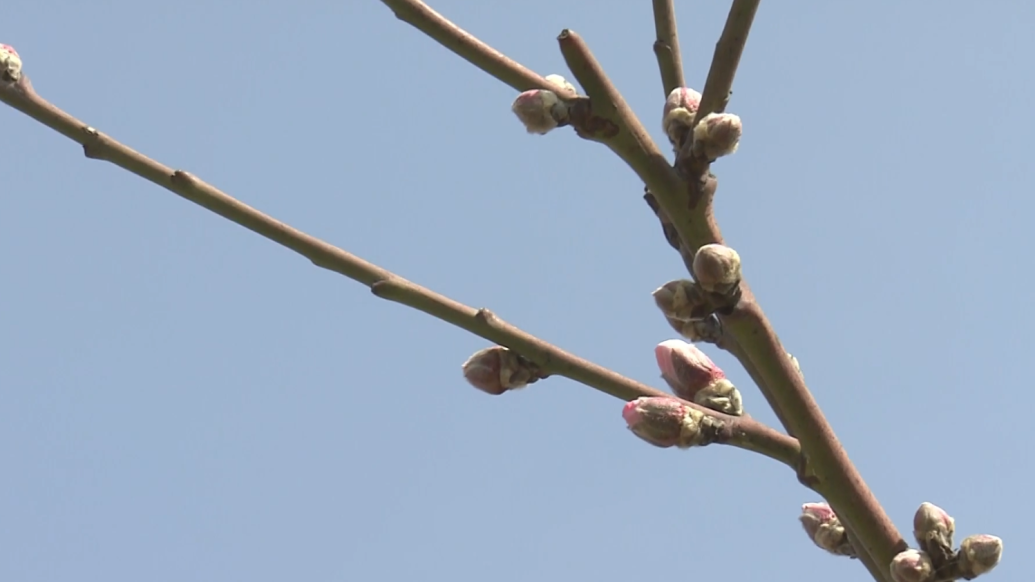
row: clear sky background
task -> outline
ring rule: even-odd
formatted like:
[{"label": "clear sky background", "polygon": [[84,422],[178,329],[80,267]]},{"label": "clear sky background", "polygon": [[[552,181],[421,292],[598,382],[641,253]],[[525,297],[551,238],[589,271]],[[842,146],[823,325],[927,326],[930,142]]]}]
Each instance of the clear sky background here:
[{"label": "clear sky background", "polygon": [[[617,400],[560,377],[493,399],[463,381],[459,364],[487,342],[420,313],[374,298],[368,290],[114,166],[84,158],[79,146],[6,106],[0,110],[0,468],[0,579],[12,581],[441,581],[867,580],[863,567],[813,548],[796,521],[801,503],[815,499],[784,465],[737,449],[658,450],[626,431]],[[1028,2],[762,2],[728,108],[743,117],[745,133],[739,153],[718,163],[717,212],[728,242],[742,254],[745,273],[852,458],[904,533],[921,501],[935,502],[955,515],[959,536],[988,532],[1005,538],[1004,560],[989,580],[1027,581],[1031,515],[1032,305],[1032,107],[1035,6]],[[652,303],[651,290],[684,271],[642,198],[642,183],[610,152],[567,131],[528,136],[509,110],[515,92],[420,34],[375,0],[272,2],[49,2],[6,0],[0,40],[17,47],[38,92],[69,113],[170,166],[186,169],[266,213],[467,304],[491,308],[516,325],[619,372],[661,388],[652,347],[674,335]],[[651,48],[654,32],[649,2],[438,0],[432,6],[507,54],[543,74],[567,73],[554,38],[566,26],[579,32],[658,141],[663,93]],[[677,5],[687,78],[700,90],[730,2],[679,1]],[[776,424],[759,393],[730,357],[705,347],[741,388],[750,414]]]}]

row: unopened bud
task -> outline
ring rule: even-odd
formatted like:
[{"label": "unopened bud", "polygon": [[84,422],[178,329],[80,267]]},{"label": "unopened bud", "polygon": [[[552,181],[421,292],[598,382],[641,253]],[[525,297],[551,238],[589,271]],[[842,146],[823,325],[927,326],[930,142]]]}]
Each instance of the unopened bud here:
[{"label": "unopened bud", "polygon": [[952,555],[953,543],[953,535],[955,530],[954,519],[941,508],[928,502],[923,502],[914,515],[914,535],[920,548],[928,553],[932,558],[933,562],[940,563],[946,560]]},{"label": "unopened bud", "polygon": [[701,443],[701,422],[705,414],[673,398],[665,397],[642,397],[624,404],[622,415],[631,431],[641,439],[657,447],[666,448],[672,447],[687,448]]},{"label": "unopened bud", "polygon": [[509,349],[501,346],[493,346],[474,353],[462,366],[465,379],[476,388],[492,395],[499,395],[509,390],[518,389],[546,377],[537,365]]},{"label": "unopened bud", "polygon": [[693,146],[694,152],[710,161],[734,153],[737,149],[742,132],[742,124],[740,119],[737,115],[726,113],[711,113],[703,118],[694,129],[693,138]]},{"label": "unopened bud", "polygon": [[708,244],[699,248],[695,254],[692,266],[693,271],[699,285],[707,291],[723,294],[727,294],[739,285],[741,278],[741,263],[739,255],[735,250],[720,244]]},{"label": "unopened bud", "polygon": [[691,88],[681,87],[675,89],[669,93],[664,106],[662,127],[666,135],[673,146],[678,147],[688,135],[700,103],[701,94]]},{"label": "unopened bud", "polygon": [[833,510],[827,503],[805,503],[802,507],[802,512],[799,518],[806,533],[815,545],[835,555],[852,556],[856,555],[855,551],[848,538],[846,530]]},{"label": "unopened bud", "polygon": [[656,289],[652,294],[658,307],[666,317],[684,321],[706,318],[711,314],[709,302],[704,296],[700,287],[693,280],[673,280]]},{"label": "unopened bud", "polygon": [[677,396],[726,414],[740,416],[743,412],[740,394],[721,369],[702,351],[694,345],[675,339],[662,342],[655,347],[656,360],[664,378]]},{"label": "unopened bud", "polygon": [[722,337],[722,328],[721,323],[716,316],[712,315],[703,319],[695,319],[687,321],[681,320],[666,316],[666,320],[672,328],[683,337],[692,342],[698,342],[717,343]]},{"label": "unopened bud", "polygon": [[558,74],[549,74],[544,79],[549,82],[553,83],[561,87],[568,89],[571,93],[575,94],[577,93],[576,89],[572,83],[571,83],[562,76]]},{"label": "unopened bud", "polygon": [[533,89],[519,94],[513,103],[512,110],[526,128],[528,132],[542,135],[557,127],[559,123],[558,118],[563,104],[555,93],[547,90]]},{"label": "unopened bud", "polygon": [[7,82],[17,82],[21,77],[22,63],[18,54],[14,48],[9,45],[4,44],[0,44],[0,80]]},{"label": "unopened bud", "polygon": [[995,536],[982,534],[969,536],[962,541],[959,551],[959,561],[960,569],[966,579],[970,579],[991,571],[1000,561],[1003,549],[1003,543],[1001,539]]},{"label": "unopened bud", "polygon": [[913,549],[908,549],[898,554],[894,557],[890,566],[891,576],[894,582],[927,582],[934,577],[934,568],[929,556],[925,552]]}]

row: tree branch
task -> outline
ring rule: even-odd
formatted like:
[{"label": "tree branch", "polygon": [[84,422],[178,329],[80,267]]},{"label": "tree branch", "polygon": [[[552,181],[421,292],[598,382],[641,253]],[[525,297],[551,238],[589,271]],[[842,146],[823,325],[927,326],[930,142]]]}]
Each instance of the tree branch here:
[{"label": "tree branch", "polygon": [[[544,372],[566,377],[626,401],[645,396],[673,396],[624,377],[617,373],[578,357],[505,322],[486,309],[476,309],[429,290],[277,220],[235,199],[186,172],[163,165],[135,151],[76,119],[43,99],[34,91],[27,76],[23,75],[18,83],[0,83],[0,100],[83,146],[86,157],[110,162],[248,229],[307,258],[317,266],[336,272],[370,287],[375,296],[411,307],[513,350],[541,367]],[[747,417],[731,417],[692,403],[685,403],[716,420],[713,426],[721,426],[713,441],[759,453],[794,468],[800,456],[800,449],[796,440]]]},{"label": "tree branch", "polygon": [[463,58],[491,76],[519,91],[534,89],[548,89],[565,99],[572,99],[576,96],[563,87],[548,82],[535,72],[514,61],[462,29],[419,0],[382,0],[394,13],[397,18],[411,25],[459,56]]},{"label": "tree branch", "polygon": [[[744,354],[741,361],[755,368],[752,376],[762,378],[759,385],[790,433],[799,437],[811,471],[826,498],[862,542],[859,551],[868,553],[887,578],[891,560],[906,544],[842,448],[797,371],[792,366],[773,329],[756,302],[746,282],[742,282],[742,303],[733,315],[722,318]],[[593,115],[614,123],[614,131],[600,139],[639,175],[683,242],[693,251],[705,244],[724,242],[713,215],[712,202],[717,184],[708,162],[693,155],[689,140],[677,157],[678,173],[671,167],[577,34],[566,30],[558,37],[565,60],[589,96]],[[759,0],[734,0],[725,28],[716,49],[696,119],[724,109]],[[435,37],[440,43],[469,60],[475,61],[460,51],[467,48],[463,43]],[[406,5],[423,5],[416,0],[406,0]],[[393,6],[403,0],[381,0]]]},{"label": "tree branch", "polygon": [[709,113],[724,111],[728,103],[734,79],[760,0],[733,0],[726,24],[716,47],[695,119],[695,124]]},{"label": "tree branch", "polygon": [[658,64],[666,98],[672,90],[685,86],[684,74],[678,37],[674,5],[674,0],[653,0],[653,10],[656,33],[656,39],[653,48]]}]

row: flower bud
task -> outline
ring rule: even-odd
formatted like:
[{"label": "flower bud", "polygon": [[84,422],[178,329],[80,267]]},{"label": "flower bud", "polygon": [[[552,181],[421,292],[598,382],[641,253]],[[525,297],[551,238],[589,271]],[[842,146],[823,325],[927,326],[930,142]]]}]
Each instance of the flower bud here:
[{"label": "flower bud", "polygon": [[655,446],[662,448],[676,447],[681,448],[688,448],[700,443],[701,432],[700,423],[704,416],[702,412],[698,411],[674,398],[664,397],[642,397],[624,404],[622,415],[631,431],[641,439]]},{"label": "flower bud", "polygon": [[857,555],[848,538],[846,531],[833,510],[827,503],[819,503],[805,503],[802,507],[802,512],[799,518],[805,531],[815,545],[835,555],[852,556]]},{"label": "flower bud", "polygon": [[739,255],[735,250],[720,244],[708,244],[699,248],[695,254],[692,266],[693,271],[699,285],[706,291],[723,294],[727,294],[739,285],[741,278],[741,263]]},{"label": "flower bud", "polygon": [[737,150],[742,132],[742,124],[740,119],[737,115],[726,113],[711,113],[703,118],[694,129],[693,138],[693,149],[695,153],[702,156],[708,160],[715,160],[720,157],[732,154]]},{"label": "flower bud", "polygon": [[933,561],[937,563],[949,558],[952,554],[954,527],[954,519],[941,508],[928,502],[923,502],[914,515],[914,535],[920,548],[930,554]]},{"label": "flower bud", "polygon": [[932,579],[934,575],[933,565],[929,557],[925,552],[913,549],[908,549],[896,555],[893,559],[890,568],[891,576],[894,582],[926,582]]},{"label": "flower bud", "polygon": [[672,280],[653,291],[653,296],[658,307],[666,317],[684,321],[706,318],[711,314],[709,302],[704,296],[700,287],[693,280]]},{"label": "flower bud", "polygon": [[721,369],[705,354],[696,346],[677,339],[662,342],[655,347],[656,360],[664,378],[676,395],[682,398],[724,413],[739,416],[743,411],[740,394]]},{"label": "flower bud", "polygon": [[563,104],[554,92],[546,90],[534,89],[520,93],[513,103],[512,110],[519,119],[525,126],[528,132],[542,135],[547,133],[558,126],[559,108],[563,107]]},{"label": "flower bud", "polygon": [[982,534],[969,536],[962,541],[958,554],[960,569],[966,579],[970,579],[991,571],[1000,561],[1003,549],[1003,543],[1001,539],[995,536]]},{"label": "flower bud", "polygon": [[474,353],[462,366],[465,379],[476,388],[492,395],[499,395],[509,390],[518,389],[546,377],[535,364],[513,351],[501,346],[493,346]]},{"label": "flower bud", "polygon": [[573,84],[571,83],[562,76],[558,74],[551,74],[543,78],[547,81],[568,89],[572,94],[577,94],[577,91]]},{"label": "flower bud", "polygon": [[7,82],[17,82],[21,77],[22,62],[18,54],[14,48],[9,45],[4,44],[0,44],[0,80]]},{"label": "flower bud", "polygon": [[716,343],[722,338],[722,329],[721,322],[713,315],[702,319],[697,319],[686,321],[666,316],[666,320],[672,328],[676,332],[686,339],[692,342],[699,342]]},{"label": "flower bud", "polygon": [[673,90],[668,96],[664,105],[662,127],[671,144],[678,148],[688,134],[699,106],[701,94],[691,88],[681,87]]}]

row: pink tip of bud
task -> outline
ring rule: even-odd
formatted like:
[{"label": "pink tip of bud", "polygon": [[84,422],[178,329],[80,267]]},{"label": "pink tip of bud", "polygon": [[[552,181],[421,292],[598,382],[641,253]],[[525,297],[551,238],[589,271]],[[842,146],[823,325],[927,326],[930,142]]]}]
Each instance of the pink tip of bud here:
[{"label": "pink tip of bud", "polygon": [[542,135],[547,133],[558,126],[557,113],[556,109],[561,103],[556,94],[551,91],[536,89],[522,92],[515,100],[512,106],[512,110],[526,128],[528,132]]},{"label": "pink tip of bud", "polygon": [[663,377],[670,385],[676,395],[687,400],[693,401],[696,394],[716,381],[726,378],[724,372],[702,351],[694,345],[678,339],[671,339],[658,344],[655,349],[656,360]]},{"label": "pink tip of bud", "polygon": [[0,44],[0,80],[8,82],[15,82],[19,80],[21,76],[22,62],[17,52],[12,46],[4,44]]},{"label": "pink tip of bud", "polygon": [[674,398],[666,397],[642,397],[623,405],[622,415],[630,430],[644,441],[661,448],[675,447],[686,448],[698,443],[700,432],[699,423],[704,415]]},{"label": "pink tip of bud", "polygon": [[891,576],[894,582],[927,582],[934,577],[934,568],[930,557],[924,552],[913,549],[908,549],[896,555],[893,559],[890,568]]},{"label": "pink tip of bud", "polygon": [[691,88],[681,87],[675,89],[667,96],[663,112],[663,119],[662,126],[671,143],[677,147],[689,132],[700,103],[701,94]]},{"label": "pink tip of bud", "polygon": [[848,539],[846,531],[831,507],[824,502],[806,503],[802,505],[802,512],[799,519],[806,533],[816,546],[836,555],[849,556],[856,556],[855,550]]}]

